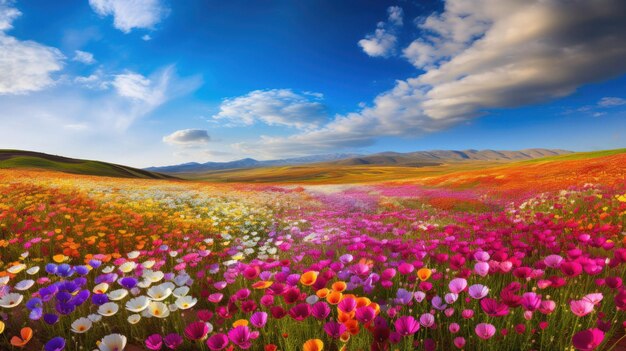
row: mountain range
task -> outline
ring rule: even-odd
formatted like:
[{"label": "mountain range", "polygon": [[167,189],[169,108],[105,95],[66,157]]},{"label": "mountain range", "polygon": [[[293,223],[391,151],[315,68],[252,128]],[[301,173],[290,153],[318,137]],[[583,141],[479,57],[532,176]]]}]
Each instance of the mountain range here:
[{"label": "mountain range", "polygon": [[314,164],[337,165],[366,165],[414,167],[431,166],[454,162],[475,161],[518,161],[572,153],[572,151],[553,149],[534,148],[514,151],[494,150],[439,150],[410,152],[406,153],[392,152],[385,152],[366,155],[341,153],[271,160],[259,160],[248,158],[227,162],[210,162],[202,163],[194,162],[168,166],[144,168],[148,171],[164,173],[195,173],[233,169],[237,169]]}]

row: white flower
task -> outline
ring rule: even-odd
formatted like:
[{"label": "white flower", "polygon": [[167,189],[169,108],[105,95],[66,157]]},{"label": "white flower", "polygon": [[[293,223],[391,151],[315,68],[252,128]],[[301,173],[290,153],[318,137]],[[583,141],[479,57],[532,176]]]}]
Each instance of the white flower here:
[{"label": "white flower", "polygon": [[92,326],[92,322],[89,318],[81,317],[74,321],[71,325],[71,330],[76,333],[84,333],[89,330]]},{"label": "white flower", "polygon": [[169,310],[167,305],[161,302],[151,302],[149,305],[147,310],[148,310],[151,316],[159,318],[165,318],[170,315],[170,310]]},{"label": "white flower", "polygon": [[147,290],[147,294],[149,295],[151,299],[157,301],[161,301],[165,299],[171,295],[172,291],[172,289],[161,284],[162,285],[154,286],[152,287]]},{"label": "white flower", "polygon": [[143,261],[142,265],[144,268],[149,269],[153,267],[155,265],[156,261],[152,260],[149,260],[144,262]]},{"label": "white flower", "polygon": [[38,266],[34,266],[30,268],[25,272],[30,275],[34,275],[38,273],[40,271],[40,267]]},{"label": "white flower", "polygon": [[107,292],[109,288],[109,284],[105,283],[102,283],[95,285],[92,290],[94,294],[95,293],[105,293]]},{"label": "white flower", "polygon": [[127,319],[127,321],[131,324],[136,324],[141,320],[141,316],[138,314],[131,314]]},{"label": "white flower", "polygon": [[119,270],[124,273],[128,273],[132,271],[137,267],[137,263],[136,263],[132,261],[128,261],[119,266]]},{"label": "white flower", "polygon": [[126,303],[126,309],[132,312],[140,312],[146,309],[149,305],[151,301],[148,297],[144,296],[139,296],[134,298],[133,298]]},{"label": "white flower", "polygon": [[102,316],[98,314],[91,314],[86,317],[94,323],[96,323],[102,320]]},{"label": "white flower", "polygon": [[128,253],[127,256],[130,259],[134,259],[138,257],[139,257],[140,253],[139,251],[132,251]]},{"label": "white flower", "polygon": [[116,303],[112,302],[109,302],[99,306],[98,311],[99,314],[105,316],[111,316],[117,313],[119,309],[119,307]]},{"label": "white flower", "polygon": [[107,266],[102,269],[102,272],[107,274],[112,272],[115,268],[112,266]]},{"label": "white flower", "polygon": [[182,297],[187,295],[190,289],[188,286],[181,286],[183,287],[179,287],[174,290],[173,291],[173,295],[178,298]]},{"label": "white flower", "polygon": [[143,272],[143,278],[149,281],[150,282],[154,283],[158,282],[164,278],[164,273],[161,271],[153,271],[148,269]]},{"label": "white flower", "polygon": [[111,291],[111,292],[107,294],[108,298],[113,301],[117,301],[122,299],[128,295],[128,291],[125,289],[116,289],[118,290]]},{"label": "white flower", "polygon": [[197,303],[197,299],[192,297],[193,296],[183,296],[179,298],[174,302],[179,309],[184,310],[188,309],[192,307]]},{"label": "white flower", "polygon": [[0,307],[7,308],[12,308],[18,305],[22,302],[23,298],[23,295],[16,293],[10,293],[0,297]]},{"label": "white flower", "polygon": [[18,264],[13,266],[12,266],[7,269],[7,272],[13,274],[17,274],[26,268],[26,265],[24,264]]},{"label": "white flower", "polygon": [[23,280],[19,282],[15,285],[15,289],[22,291],[30,289],[33,286],[35,282],[36,281],[28,279],[30,280]]},{"label": "white flower", "polygon": [[120,351],[124,350],[127,342],[127,338],[123,335],[119,334],[111,334],[102,338],[98,345],[99,351]]}]

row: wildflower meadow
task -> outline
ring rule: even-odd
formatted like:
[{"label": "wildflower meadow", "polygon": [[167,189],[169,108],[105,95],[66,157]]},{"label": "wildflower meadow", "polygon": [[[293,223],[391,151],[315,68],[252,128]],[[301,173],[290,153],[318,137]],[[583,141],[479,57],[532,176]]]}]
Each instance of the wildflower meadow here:
[{"label": "wildflower meadow", "polygon": [[[505,182],[510,173],[503,169],[467,184],[476,174],[408,182],[349,185],[214,184],[174,180],[139,180],[67,175],[47,171],[1,170],[0,178],[0,350],[258,350],[271,351],[372,350],[618,350],[626,324],[626,231],[626,190],[621,155],[601,173],[591,170],[545,181],[529,172]],[[546,164],[537,173],[552,172]]]}]

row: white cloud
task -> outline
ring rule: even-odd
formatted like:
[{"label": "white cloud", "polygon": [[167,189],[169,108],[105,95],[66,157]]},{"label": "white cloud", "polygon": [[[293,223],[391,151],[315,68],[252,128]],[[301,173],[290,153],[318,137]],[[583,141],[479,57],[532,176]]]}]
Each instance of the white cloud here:
[{"label": "white cloud", "polygon": [[614,107],[619,106],[626,105],[626,99],[617,97],[603,97],[598,103],[599,106],[604,107]]},{"label": "white cloud", "polygon": [[176,131],[168,135],[163,137],[162,141],[170,145],[189,146],[194,146],[206,144],[211,140],[206,130],[194,129],[185,129]]},{"label": "white cloud", "polygon": [[114,27],[125,33],[129,33],[133,28],[148,29],[153,29],[155,25],[159,23],[162,19],[168,15],[169,11],[160,0],[89,0],[89,4],[96,13],[102,16],[112,15],[114,18]]},{"label": "white cloud", "polygon": [[141,40],[148,41],[152,40],[152,37],[150,35],[146,34],[141,37],[143,39]]},{"label": "white cloud", "polygon": [[224,100],[220,106],[220,111],[212,118],[218,120],[225,119],[235,124],[252,125],[257,122],[275,126],[286,126],[304,129],[315,127],[327,120],[327,114],[325,105],[319,101],[323,98],[322,94],[307,92],[299,94],[289,89],[274,89],[272,90],[256,90],[242,96]]},{"label": "white cloud", "polygon": [[33,41],[22,41],[5,33],[12,28],[12,22],[22,14],[16,8],[12,7],[12,1],[0,0],[0,94],[22,94],[43,89],[54,84],[54,80],[51,75],[62,69],[64,57],[58,49],[46,46]]},{"label": "white cloud", "polygon": [[89,65],[95,63],[96,61],[93,54],[91,53],[79,50],[77,50],[76,49],[74,58],[71,60],[83,63]]},{"label": "white cloud", "polygon": [[5,31],[11,29],[13,20],[14,20],[21,15],[20,11],[12,6],[13,1],[9,0],[0,0],[0,31]]},{"label": "white cloud", "polygon": [[359,40],[358,44],[367,55],[374,57],[386,57],[394,54],[397,42],[396,32],[398,27],[403,25],[403,9],[397,6],[392,6],[388,8],[388,18],[387,22],[379,22],[374,33],[366,35],[364,39]]},{"label": "white cloud", "polygon": [[199,88],[202,83],[201,77],[196,76],[181,78],[176,75],[174,66],[168,66],[159,70],[148,77],[129,71],[125,73],[116,75],[111,83],[118,95],[126,99],[129,105],[129,110],[123,115],[127,118],[119,118],[117,122],[118,127],[124,129],[130,125],[136,119],[151,112],[158,107],[170,100],[194,91]]},{"label": "white cloud", "polygon": [[479,0],[470,2],[462,0],[446,0],[444,11],[424,19],[420,24],[420,37],[403,51],[407,59],[425,72],[419,76],[397,81],[393,89],[379,95],[370,106],[363,107],[359,111],[338,117],[324,126],[287,137],[262,137],[258,142],[237,144],[239,149],[252,154],[264,153],[269,156],[298,155],[371,145],[381,136],[411,137],[443,129],[481,115],[492,109],[515,107],[548,101],[570,94],[583,84],[600,81],[623,74],[626,70],[626,2],[618,0]]}]

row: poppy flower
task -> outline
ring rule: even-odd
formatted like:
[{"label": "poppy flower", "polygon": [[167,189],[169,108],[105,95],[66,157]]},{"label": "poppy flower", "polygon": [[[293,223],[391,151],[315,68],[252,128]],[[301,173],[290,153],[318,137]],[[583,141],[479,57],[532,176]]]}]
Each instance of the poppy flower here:
[{"label": "poppy flower", "polygon": [[492,337],[495,335],[496,329],[492,324],[486,323],[479,323],[475,328],[476,335],[482,339],[488,339]]},{"label": "poppy flower", "polygon": [[206,344],[208,346],[210,350],[215,351],[221,350],[223,349],[229,344],[229,340],[226,334],[220,333],[218,333],[213,335],[207,339]]},{"label": "poppy flower", "polygon": [[161,350],[161,349],[163,345],[163,339],[161,335],[159,334],[153,334],[149,336],[148,336],[145,341],[145,345],[148,349],[153,350]]},{"label": "poppy flower", "polygon": [[11,345],[21,348],[25,347],[32,338],[33,336],[33,330],[29,327],[25,327],[21,329],[20,333],[20,337],[16,336],[13,336],[10,341]]},{"label": "poppy flower", "polygon": [[303,345],[303,351],[322,351],[324,346],[324,344],[322,340],[318,339],[308,339]]},{"label": "poppy flower", "polygon": [[109,334],[101,339],[98,347],[100,351],[116,351],[123,350],[126,346],[127,340],[126,336],[119,334]]},{"label": "poppy flower", "polygon": [[583,351],[589,351],[594,350],[603,342],[605,334],[601,330],[596,328],[592,328],[578,332],[573,336],[572,341],[573,346],[578,350]]},{"label": "poppy flower", "polygon": [[418,331],[420,327],[420,323],[411,316],[402,316],[397,319],[394,323],[395,329],[396,327],[396,332],[403,336],[406,336],[414,334]]},{"label": "poppy flower", "polygon": [[44,350],[47,351],[61,351],[65,349],[66,343],[65,339],[62,337],[55,337],[48,341],[44,346]]},{"label": "poppy flower", "polygon": [[422,268],[417,271],[417,275],[418,277],[421,281],[425,281],[429,279],[430,278],[432,274],[432,270],[431,270],[427,268]]},{"label": "poppy flower", "polygon": [[306,286],[310,286],[314,284],[316,282],[319,272],[313,271],[309,271],[304,273],[300,276],[300,283]]},{"label": "poppy flower", "polygon": [[199,322],[193,322],[187,325],[185,329],[184,333],[187,338],[191,340],[203,340],[207,335],[210,332],[209,327],[206,322],[197,321]]}]

